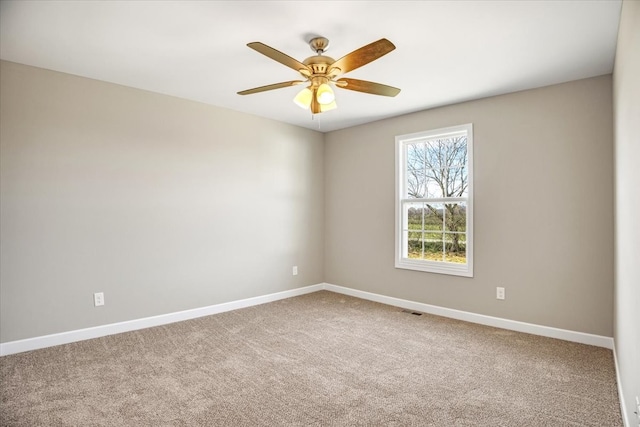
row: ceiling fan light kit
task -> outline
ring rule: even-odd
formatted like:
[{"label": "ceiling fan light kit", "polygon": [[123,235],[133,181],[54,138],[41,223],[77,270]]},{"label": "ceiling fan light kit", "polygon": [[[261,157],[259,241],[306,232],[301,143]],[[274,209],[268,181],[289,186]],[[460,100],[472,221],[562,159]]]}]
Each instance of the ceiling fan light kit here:
[{"label": "ceiling fan light kit", "polygon": [[323,105],[327,105],[335,101],[335,96],[331,88],[328,83],[321,83],[318,87],[316,91],[316,97],[319,103]]},{"label": "ceiling fan light kit", "polygon": [[299,72],[305,80],[297,80],[278,83],[254,88],[238,92],[239,95],[247,95],[307,83],[308,85],[297,94],[293,101],[303,109],[310,109],[313,115],[337,108],[334,91],[331,86],[371,94],[393,97],[399,93],[400,89],[378,83],[355,79],[343,78],[337,79],[344,74],[378,59],[396,48],[389,40],[384,38],[356,50],[337,60],[323,54],[329,45],[329,40],[323,37],[315,37],[309,43],[310,47],[316,54],[301,62],[260,42],[247,43],[247,46],[280,63]]},{"label": "ceiling fan light kit", "polygon": [[294,103],[304,109],[308,109],[310,107],[313,95],[313,91],[308,88],[304,88],[298,93],[294,99]]}]

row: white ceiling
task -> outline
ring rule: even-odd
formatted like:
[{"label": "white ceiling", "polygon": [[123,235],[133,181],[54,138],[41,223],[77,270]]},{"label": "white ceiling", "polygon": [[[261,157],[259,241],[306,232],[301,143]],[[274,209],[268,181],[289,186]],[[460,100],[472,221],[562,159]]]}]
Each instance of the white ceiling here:
[{"label": "white ceiling", "polygon": [[[447,104],[612,73],[621,4],[621,0],[475,1],[64,1],[19,1],[2,1],[0,8],[0,55],[2,59],[180,97],[326,132]],[[394,98],[336,89],[338,109],[314,116],[291,102],[300,87],[292,87],[244,96],[236,95],[236,91],[299,78],[298,73],[245,46],[257,40],[301,61],[313,53],[306,42],[317,34],[331,40],[326,54],[336,59],[375,40],[386,37],[397,46],[393,52],[345,76],[401,87],[402,92]]]}]

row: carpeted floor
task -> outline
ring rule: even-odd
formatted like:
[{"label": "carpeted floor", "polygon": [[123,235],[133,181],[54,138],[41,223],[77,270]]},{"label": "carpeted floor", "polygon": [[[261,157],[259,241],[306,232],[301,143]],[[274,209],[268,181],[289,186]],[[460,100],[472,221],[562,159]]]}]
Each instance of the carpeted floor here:
[{"label": "carpeted floor", "polygon": [[323,291],[303,296],[193,320],[34,351],[0,358],[1,426],[453,426],[622,426],[611,350],[461,322],[429,315],[412,315],[402,309]]}]

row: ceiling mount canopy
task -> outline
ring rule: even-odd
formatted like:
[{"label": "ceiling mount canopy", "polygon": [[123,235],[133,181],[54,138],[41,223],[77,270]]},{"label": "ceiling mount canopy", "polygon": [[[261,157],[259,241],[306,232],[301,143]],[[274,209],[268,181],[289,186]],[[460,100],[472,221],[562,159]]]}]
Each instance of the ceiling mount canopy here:
[{"label": "ceiling mount canopy", "polygon": [[327,49],[329,42],[330,41],[326,38],[322,37],[315,37],[309,41],[310,48],[319,55],[320,55]]},{"label": "ceiling mount canopy", "polygon": [[246,95],[302,84],[308,85],[298,93],[294,100],[296,104],[305,109],[310,109],[313,114],[317,114],[337,108],[335,97],[332,86],[370,94],[393,97],[399,93],[400,89],[394,87],[368,81],[348,78],[337,78],[344,74],[376,60],[395,49],[393,43],[384,38],[355,50],[336,61],[332,58],[323,54],[328,47],[329,39],[322,37],[315,37],[309,41],[310,48],[317,54],[301,62],[260,42],[247,43],[247,46],[280,63],[299,72],[304,79],[284,82],[258,87],[238,92],[239,95]]}]

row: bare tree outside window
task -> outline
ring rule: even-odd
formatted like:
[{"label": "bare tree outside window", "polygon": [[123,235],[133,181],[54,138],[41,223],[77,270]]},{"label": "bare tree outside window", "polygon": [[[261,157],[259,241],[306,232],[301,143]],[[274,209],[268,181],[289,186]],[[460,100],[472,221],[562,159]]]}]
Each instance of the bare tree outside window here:
[{"label": "bare tree outside window", "polygon": [[467,207],[465,200],[445,200],[466,198],[468,187],[467,152],[467,135],[432,139],[422,142],[408,144],[406,154],[406,190],[408,199],[423,199],[409,204],[408,213],[408,257],[413,258],[460,263],[466,263],[466,241]]}]

